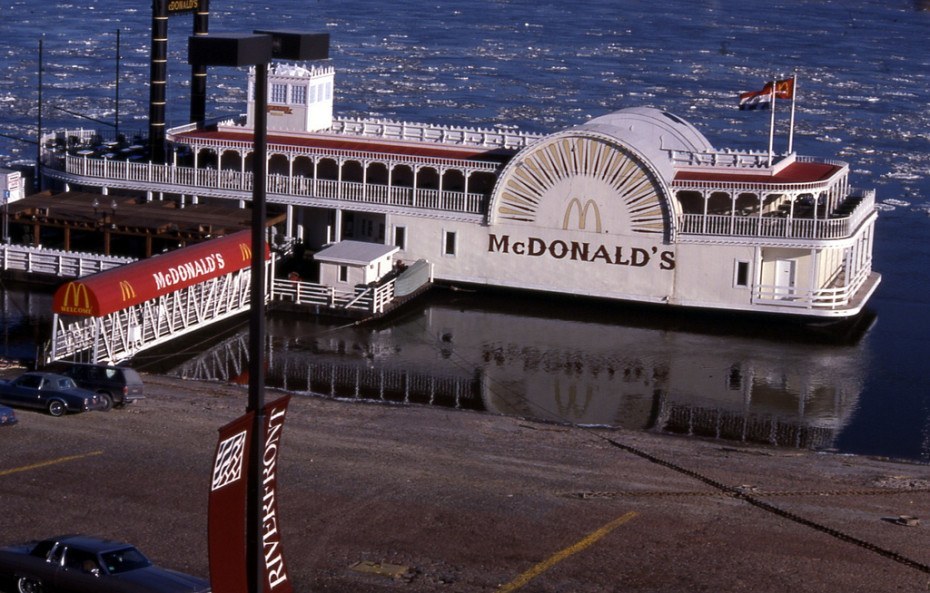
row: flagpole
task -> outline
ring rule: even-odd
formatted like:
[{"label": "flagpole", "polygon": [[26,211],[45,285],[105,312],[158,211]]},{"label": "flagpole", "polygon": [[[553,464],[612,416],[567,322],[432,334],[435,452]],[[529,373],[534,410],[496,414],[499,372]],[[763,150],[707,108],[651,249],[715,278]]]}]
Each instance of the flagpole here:
[{"label": "flagpole", "polygon": [[768,153],[768,167],[772,167],[773,155],[774,129],[775,123],[775,106],[777,91],[777,78],[773,78],[771,89],[771,107],[770,130]]},{"label": "flagpole", "polygon": [[796,71],[793,75],[792,84],[792,98],[791,105],[790,122],[788,146],[788,154],[792,154],[793,150],[793,141],[795,121],[795,104],[798,87],[797,86],[797,75]]}]

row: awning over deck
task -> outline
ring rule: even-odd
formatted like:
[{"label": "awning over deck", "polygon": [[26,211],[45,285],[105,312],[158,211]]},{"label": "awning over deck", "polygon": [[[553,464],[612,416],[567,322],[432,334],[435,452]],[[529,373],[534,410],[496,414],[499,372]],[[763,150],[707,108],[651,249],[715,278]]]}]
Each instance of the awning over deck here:
[{"label": "awning over deck", "polygon": [[[53,312],[58,314],[100,317],[208,280],[249,267],[252,259],[251,230],[246,230],[179,249],[66,283],[57,290],[53,299]],[[270,250],[266,244],[264,257],[267,261],[270,255]]]}]

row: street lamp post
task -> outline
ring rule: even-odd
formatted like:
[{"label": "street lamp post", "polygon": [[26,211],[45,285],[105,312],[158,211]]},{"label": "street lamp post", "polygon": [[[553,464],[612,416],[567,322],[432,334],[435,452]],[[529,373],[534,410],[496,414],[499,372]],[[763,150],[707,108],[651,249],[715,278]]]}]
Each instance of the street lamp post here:
[{"label": "street lamp post", "polygon": [[197,35],[189,37],[189,63],[194,66],[251,66],[255,68],[253,186],[252,197],[251,242],[252,251],[251,268],[249,332],[249,384],[247,412],[254,413],[248,472],[248,495],[246,509],[246,570],[249,593],[262,593],[263,558],[262,549],[262,487],[261,464],[265,443],[264,388],[265,379],[264,356],[265,326],[265,283],[267,148],[267,70],[272,58],[298,60],[325,59],[328,55],[329,35],[279,31],[263,31],[250,34]]}]

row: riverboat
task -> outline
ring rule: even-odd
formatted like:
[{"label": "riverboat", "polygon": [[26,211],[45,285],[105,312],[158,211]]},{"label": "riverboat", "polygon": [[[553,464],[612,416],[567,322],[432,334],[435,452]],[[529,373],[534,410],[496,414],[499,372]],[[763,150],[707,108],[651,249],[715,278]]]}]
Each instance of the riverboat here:
[{"label": "riverboat", "polygon": [[[429,261],[435,282],[506,288],[654,304],[818,318],[847,318],[859,314],[881,281],[871,267],[876,214],[875,191],[850,187],[848,163],[789,154],[718,149],[693,125],[675,114],[649,107],[625,108],[549,134],[524,133],[511,128],[472,128],[333,116],[334,68],[329,62],[308,64],[272,63],[268,69],[267,206],[286,215],[274,230],[309,254],[348,239],[396,247],[394,261]],[[42,138],[42,172],[45,183],[107,193],[130,192],[150,200],[172,200],[179,204],[226,202],[237,208],[247,208],[252,189],[254,100],[248,101],[245,115],[209,124],[191,124],[167,130],[165,158],[143,157],[122,138],[115,147],[90,130],[55,131]],[[248,97],[254,97],[254,69],[248,78]]]}]

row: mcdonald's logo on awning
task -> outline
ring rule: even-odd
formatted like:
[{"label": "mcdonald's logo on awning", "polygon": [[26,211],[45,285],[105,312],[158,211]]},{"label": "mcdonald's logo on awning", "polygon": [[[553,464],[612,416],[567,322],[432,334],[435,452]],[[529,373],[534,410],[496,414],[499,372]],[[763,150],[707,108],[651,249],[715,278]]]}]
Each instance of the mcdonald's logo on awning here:
[{"label": "mcdonald's logo on awning", "polygon": [[122,280],[119,284],[121,296],[123,302],[136,298],[136,292],[132,286],[128,281]]},{"label": "mcdonald's logo on awning", "polygon": [[88,290],[86,286],[78,282],[72,282],[67,285],[61,305],[61,312],[88,315],[93,314]]},{"label": "mcdonald's logo on awning", "polygon": [[246,243],[239,243],[239,247],[242,259],[242,261],[247,261],[251,260],[252,254],[252,250],[250,245]]}]

